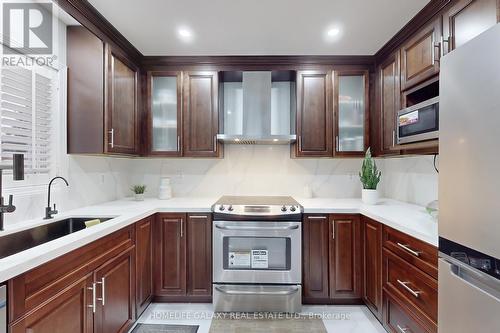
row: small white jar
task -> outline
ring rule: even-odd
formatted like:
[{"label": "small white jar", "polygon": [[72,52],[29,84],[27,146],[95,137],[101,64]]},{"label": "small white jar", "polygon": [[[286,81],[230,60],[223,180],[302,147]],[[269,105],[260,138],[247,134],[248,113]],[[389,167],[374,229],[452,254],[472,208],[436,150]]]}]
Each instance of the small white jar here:
[{"label": "small white jar", "polygon": [[375,205],[378,203],[379,199],[379,194],[378,190],[366,189],[362,189],[362,202],[365,204],[371,205]]},{"label": "small white jar", "polygon": [[167,200],[171,198],[172,198],[172,188],[170,182],[170,178],[166,177],[162,177],[160,181],[159,192],[159,199],[163,200]]}]

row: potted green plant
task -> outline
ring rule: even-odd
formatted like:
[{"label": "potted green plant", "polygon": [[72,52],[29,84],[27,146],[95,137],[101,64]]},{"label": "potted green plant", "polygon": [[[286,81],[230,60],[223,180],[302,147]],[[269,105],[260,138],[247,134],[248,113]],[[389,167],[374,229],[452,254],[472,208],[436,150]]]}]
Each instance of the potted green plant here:
[{"label": "potted green plant", "polygon": [[379,194],[377,188],[381,178],[381,173],[378,169],[376,163],[372,157],[370,149],[369,147],[367,151],[366,151],[361,170],[359,173],[360,180],[363,186],[362,193],[362,199],[363,203],[373,205],[377,204],[379,198]]},{"label": "potted green plant", "polygon": [[135,185],[131,187],[132,192],[134,192],[134,196],[136,201],[143,201],[144,199],[144,194],[146,190],[146,185]]}]

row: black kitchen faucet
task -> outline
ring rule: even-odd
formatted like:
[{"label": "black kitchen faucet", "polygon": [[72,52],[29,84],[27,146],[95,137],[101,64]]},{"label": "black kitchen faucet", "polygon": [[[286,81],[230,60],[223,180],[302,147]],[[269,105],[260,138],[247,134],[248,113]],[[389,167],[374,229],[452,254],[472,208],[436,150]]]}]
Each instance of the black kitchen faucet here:
[{"label": "black kitchen faucet", "polygon": [[13,179],[16,181],[24,180],[24,154],[13,154],[13,166],[0,166],[0,231],[4,230],[4,213],[10,213],[14,212],[16,208],[13,204],[13,195],[9,195],[8,205],[4,205],[4,199],[2,195],[1,196],[2,190],[2,176],[3,170],[8,170],[13,169]]}]

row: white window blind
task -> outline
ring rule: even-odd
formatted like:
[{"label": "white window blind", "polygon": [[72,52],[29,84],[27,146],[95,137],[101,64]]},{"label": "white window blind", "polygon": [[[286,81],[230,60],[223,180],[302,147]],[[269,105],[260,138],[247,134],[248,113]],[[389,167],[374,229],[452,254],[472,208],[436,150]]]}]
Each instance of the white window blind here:
[{"label": "white window blind", "polygon": [[56,105],[57,107],[57,76],[54,70],[41,67],[17,67],[2,67],[0,73],[0,98],[1,102],[0,121],[0,158],[3,163],[11,163],[13,153],[21,153],[25,155],[25,172],[29,175],[50,175],[55,165],[55,156],[54,141],[57,137]]}]

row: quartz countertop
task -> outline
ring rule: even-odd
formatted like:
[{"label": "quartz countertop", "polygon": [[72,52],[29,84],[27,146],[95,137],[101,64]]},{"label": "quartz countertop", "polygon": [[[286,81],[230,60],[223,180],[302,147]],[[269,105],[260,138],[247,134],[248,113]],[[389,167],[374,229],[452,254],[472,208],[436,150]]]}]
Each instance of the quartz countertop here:
[{"label": "quartz countertop", "polygon": [[[156,213],[180,212],[185,213],[211,213],[211,207],[219,198],[213,198],[173,198],[169,200],[149,199],[139,202],[129,198],[81,208],[62,213],[49,221],[39,219],[28,221],[11,226],[0,232],[0,242],[2,236],[45,224],[71,217],[112,217],[112,219],[95,226],[60,238],[5,258],[0,259],[0,282],[5,281],[56,258]],[[423,207],[393,200],[384,199],[377,205],[371,206],[363,204],[360,199],[339,199],[317,198],[304,199],[296,198],[299,203],[304,206],[304,213],[308,214],[345,213],[362,214],[377,221],[435,246],[438,244],[438,233],[437,222],[428,215]]]}]

